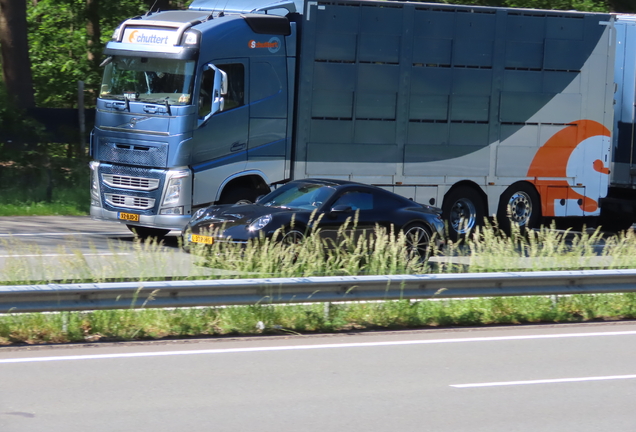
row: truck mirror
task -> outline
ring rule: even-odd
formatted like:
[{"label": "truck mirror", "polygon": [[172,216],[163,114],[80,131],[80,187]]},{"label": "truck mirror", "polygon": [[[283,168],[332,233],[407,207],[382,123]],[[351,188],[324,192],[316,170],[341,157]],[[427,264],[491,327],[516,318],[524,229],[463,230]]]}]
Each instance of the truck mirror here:
[{"label": "truck mirror", "polygon": [[223,71],[211,65],[215,69],[214,86],[213,91],[212,110],[212,114],[222,111],[224,107],[224,95],[227,94],[227,74]]},{"label": "truck mirror", "polygon": [[209,62],[204,69],[199,100],[199,126],[205,124],[211,116],[218,112],[223,111],[225,103],[224,95],[227,94],[228,84],[227,74],[218,68],[213,64]]}]

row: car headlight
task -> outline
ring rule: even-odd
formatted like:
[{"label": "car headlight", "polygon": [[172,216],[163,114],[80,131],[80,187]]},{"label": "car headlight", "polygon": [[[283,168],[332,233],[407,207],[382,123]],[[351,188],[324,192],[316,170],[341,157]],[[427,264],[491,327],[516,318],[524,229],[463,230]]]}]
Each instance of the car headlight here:
[{"label": "car headlight", "polygon": [[260,230],[270,223],[272,219],[272,215],[268,213],[268,215],[261,216],[256,219],[250,224],[248,229],[251,231],[255,231]]},{"label": "car headlight", "polygon": [[194,220],[199,219],[204,216],[207,210],[207,207],[203,207],[205,208],[198,209],[192,216],[193,221]]}]

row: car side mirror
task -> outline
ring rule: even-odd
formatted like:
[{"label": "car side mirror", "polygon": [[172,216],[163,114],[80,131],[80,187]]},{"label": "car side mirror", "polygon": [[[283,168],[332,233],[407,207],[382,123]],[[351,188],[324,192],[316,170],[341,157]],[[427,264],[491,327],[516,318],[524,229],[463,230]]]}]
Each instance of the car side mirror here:
[{"label": "car side mirror", "polygon": [[330,210],[329,215],[335,216],[336,215],[340,213],[347,213],[352,211],[352,207],[349,205],[336,205]]}]

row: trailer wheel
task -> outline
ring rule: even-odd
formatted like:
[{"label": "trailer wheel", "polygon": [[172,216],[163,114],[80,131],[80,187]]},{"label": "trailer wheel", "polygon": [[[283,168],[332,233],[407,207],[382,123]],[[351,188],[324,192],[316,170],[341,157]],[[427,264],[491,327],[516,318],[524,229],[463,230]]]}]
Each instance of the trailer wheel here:
[{"label": "trailer wheel", "polygon": [[522,232],[529,229],[536,228],[539,224],[541,216],[541,207],[539,195],[534,187],[528,183],[524,182],[520,182],[512,185],[501,195],[497,214],[497,218],[500,228],[509,235],[513,224],[518,226]]},{"label": "trailer wheel", "polygon": [[170,230],[146,227],[137,226],[133,225],[126,225],[129,230],[138,237],[144,239],[149,238],[153,238],[160,239],[169,233]]},{"label": "trailer wheel", "polygon": [[482,225],[485,215],[485,206],[482,198],[474,188],[466,186],[461,186],[451,190],[446,196],[442,208],[443,212],[442,217],[447,222],[448,228],[448,234],[452,240],[456,240],[466,235],[477,226]]}]

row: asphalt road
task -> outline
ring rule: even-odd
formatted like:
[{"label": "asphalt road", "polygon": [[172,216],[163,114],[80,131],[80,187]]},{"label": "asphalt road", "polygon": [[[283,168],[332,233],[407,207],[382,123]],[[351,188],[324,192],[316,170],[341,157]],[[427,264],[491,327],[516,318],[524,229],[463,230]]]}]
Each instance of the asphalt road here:
[{"label": "asphalt road", "polygon": [[242,431],[285,432],[310,431],[561,432],[636,431],[636,323],[617,323],[419,331],[318,336],[300,336],[32,348],[0,348],[0,430],[4,432],[209,431]]},{"label": "asphalt road", "polygon": [[137,241],[123,223],[96,221],[87,216],[44,216],[42,217],[0,217],[0,280],[49,280],[62,282],[66,280],[92,276],[103,280],[144,277],[194,276],[205,275],[218,272],[199,266],[196,258],[181,251],[179,247],[179,232],[173,232],[163,239],[159,245],[152,245]]}]

